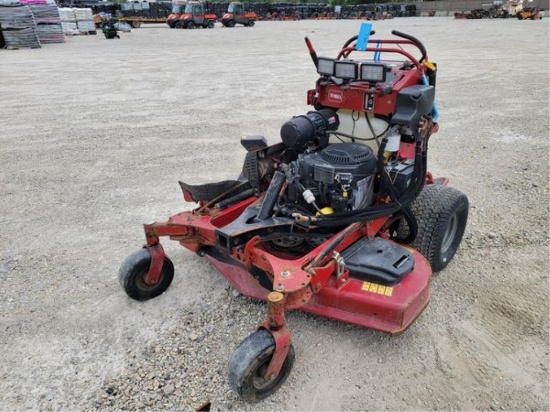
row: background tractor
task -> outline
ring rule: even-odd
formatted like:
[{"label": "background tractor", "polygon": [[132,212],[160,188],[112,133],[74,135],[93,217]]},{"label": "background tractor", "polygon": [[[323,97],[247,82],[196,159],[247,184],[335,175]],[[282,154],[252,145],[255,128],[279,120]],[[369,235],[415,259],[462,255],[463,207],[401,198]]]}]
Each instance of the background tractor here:
[{"label": "background tractor", "polygon": [[234,2],[229,4],[227,13],[223,14],[222,21],[223,26],[228,27],[233,27],[237,24],[243,24],[244,26],[253,27],[255,22],[258,18],[256,12],[247,12],[245,9],[244,3],[238,2]]},{"label": "background tractor", "polygon": [[185,4],[179,4],[173,3],[172,6],[171,14],[167,17],[167,23],[170,28],[175,28],[181,17],[181,16],[185,9]]},{"label": "background tractor", "polygon": [[522,10],[521,10],[516,13],[516,17],[520,20],[526,20],[528,19],[533,20],[537,20],[542,18],[542,13],[539,12],[538,8],[534,7],[523,7]]},{"label": "background tractor", "polygon": [[189,2],[185,7],[184,12],[175,26],[176,28],[193,29],[196,27],[210,28],[214,28],[218,17],[214,14],[208,12],[205,7],[205,3],[199,2]]}]

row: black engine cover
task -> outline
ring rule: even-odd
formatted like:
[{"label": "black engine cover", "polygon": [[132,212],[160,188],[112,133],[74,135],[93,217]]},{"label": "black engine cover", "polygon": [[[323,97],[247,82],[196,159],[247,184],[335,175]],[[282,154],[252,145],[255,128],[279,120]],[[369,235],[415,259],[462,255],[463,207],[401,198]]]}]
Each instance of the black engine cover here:
[{"label": "black engine cover", "polygon": [[351,176],[351,187],[357,188],[357,182],[374,174],[376,170],[377,160],[371,148],[365,145],[356,143],[340,143],[330,145],[320,152],[300,154],[298,157],[300,180],[305,187],[316,187],[319,182],[329,184],[333,184],[342,179]]}]

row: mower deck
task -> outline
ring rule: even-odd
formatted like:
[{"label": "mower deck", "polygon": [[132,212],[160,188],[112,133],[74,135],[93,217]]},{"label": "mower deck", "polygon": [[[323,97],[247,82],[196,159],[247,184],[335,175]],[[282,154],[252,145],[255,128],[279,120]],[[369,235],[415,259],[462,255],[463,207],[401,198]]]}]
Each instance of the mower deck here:
[{"label": "mower deck", "polygon": [[[430,291],[429,284],[432,272],[425,258],[419,252],[414,252],[415,262],[415,267],[402,282],[393,286],[386,286],[350,278],[343,287],[338,288],[336,281],[332,278],[316,293],[312,295],[310,301],[297,309],[302,311],[344,322],[373,329],[394,335],[400,334],[406,330],[423,311],[427,307],[430,297]],[[271,291],[262,287],[252,275],[244,268],[231,262],[219,260],[212,256],[206,255],[207,259],[220,273],[224,275],[239,292],[246,296],[265,301]]]},{"label": "mower deck", "polygon": [[[272,290],[286,293],[284,309],[297,309],[395,335],[404,332],[422,312],[429,302],[430,292],[429,287],[432,271],[428,262],[419,252],[374,236],[386,220],[374,221],[367,225],[357,223],[341,231],[305,255],[289,255],[271,249],[257,237],[250,240],[245,247],[231,251],[219,245],[219,233],[228,222],[233,222],[238,216],[245,215],[259,200],[253,197],[211,215],[188,212],[179,213],[171,217],[168,222],[159,222],[144,226],[149,248],[153,257],[151,268],[163,260],[163,251],[159,241],[159,236],[169,236],[191,251],[204,255],[219,272],[226,277],[239,292],[246,296],[264,301]],[[388,283],[369,276],[368,269],[365,277],[350,274],[350,270],[338,267],[342,255],[361,242],[369,242],[369,239],[397,247],[410,256],[409,269],[398,281]],[[375,250],[373,254],[388,255],[388,250]],[[150,270],[149,276],[155,276],[155,270]]]}]

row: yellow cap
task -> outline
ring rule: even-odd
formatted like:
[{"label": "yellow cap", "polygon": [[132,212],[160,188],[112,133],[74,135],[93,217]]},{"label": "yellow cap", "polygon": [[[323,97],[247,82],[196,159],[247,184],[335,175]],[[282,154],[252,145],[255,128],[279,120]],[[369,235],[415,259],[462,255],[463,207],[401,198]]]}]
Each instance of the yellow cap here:
[{"label": "yellow cap", "polygon": [[323,215],[328,215],[334,213],[334,210],[330,207],[325,207],[320,210],[321,213],[317,212],[316,216],[320,216],[322,212]]},{"label": "yellow cap", "polygon": [[435,72],[436,70],[436,66],[428,60],[425,60],[424,63],[425,66],[431,70]]}]

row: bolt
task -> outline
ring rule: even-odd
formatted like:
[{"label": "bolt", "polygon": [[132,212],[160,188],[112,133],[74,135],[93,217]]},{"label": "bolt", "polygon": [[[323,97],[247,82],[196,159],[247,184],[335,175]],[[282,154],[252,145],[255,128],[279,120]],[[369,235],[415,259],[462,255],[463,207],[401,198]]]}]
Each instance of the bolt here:
[{"label": "bolt", "polygon": [[281,274],[281,276],[284,278],[289,278],[291,276],[290,272],[285,270],[286,271],[282,271]]}]

